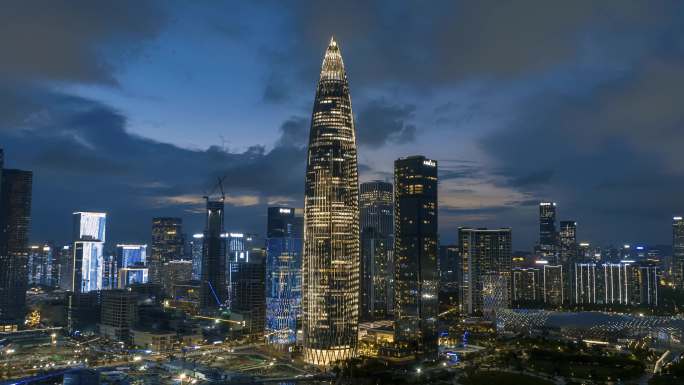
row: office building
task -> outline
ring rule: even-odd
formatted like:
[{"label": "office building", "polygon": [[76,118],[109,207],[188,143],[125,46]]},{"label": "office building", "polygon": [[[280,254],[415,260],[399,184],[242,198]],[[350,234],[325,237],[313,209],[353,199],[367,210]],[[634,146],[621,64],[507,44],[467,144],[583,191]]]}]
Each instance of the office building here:
[{"label": "office building", "polygon": [[182,259],[183,255],[184,240],[182,232],[182,219],[173,217],[159,217],[152,220],[152,237],[151,250],[148,263],[150,274],[150,282],[157,284],[161,284],[161,269],[164,264],[172,260]]},{"label": "office building", "polygon": [[437,350],[437,327],[439,277],[438,266],[438,235],[437,162],[421,155],[397,159],[394,164],[395,192],[395,308],[395,326],[396,340],[409,345],[416,355],[435,358]]},{"label": "office building", "polygon": [[173,260],[166,263],[162,266],[161,282],[164,293],[169,298],[173,296],[173,292],[174,286],[182,283],[186,283],[192,280],[192,261],[186,260]]},{"label": "office building", "polygon": [[672,271],[671,278],[674,287],[679,288],[684,288],[684,218],[681,216],[675,216],[673,219],[672,231],[673,235],[672,248]]},{"label": "office building", "polygon": [[462,261],[461,304],[463,313],[468,314],[491,316],[498,309],[511,308],[511,260],[512,236],[510,228],[493,229],[475,228],[458,228],[459,251]]},{"label": "office building", "polygon": [[226,246],[225,240],[222,236],[224,223],[224,199],[222,197],[218,199],[211,199],[207,198],[206,207],[206,218],[203,239],[200,297],[200,307],[202,311],[210,313],[225,305],[227,300],[226,279],[226,260],[225,256]]},{"label": "office building", "polygon": [[222,235],[226,244],[226,286],[228,289],[228,301],[229,307],[231,306],[232,296],[232,285],[234,278],[234,274],[237,273],[240,264],[245,263],[249,263],[251,259],[250,257],[254,252],[261,253],[255,246],[256,236],[252,234],[247,234],[240,232],[228,232],[223,234]]},{"label": "office building", "polygon": [[577,222],[573,221],[561,221],[560,224],[559,240],[560,252],[560,264],[571,264],[575,262],[577,255]]},{"label": "office building", "polygon": [[548,261],[543,260],[538,262],[542,262],[543,297],[544,303],[553,306],[562,306],[565,300],[565,284],[564,269],[562,265],[554,265],[548,264]]},{"label": "office building", "polygon": [[53,265],[54,261],[53,257],[54,251],[54,247],[48,243],[41,245],[32,245],[29,247],[28,262],[28,284],[34,286],[38,285],[43,286],[53,286]]},{"label": "office building", "polygon": [[102,289],[105,290],[113,289],[118,287],[118,272],[117,259],[115,255],[111,254],[106,254],[103,256],[102,279]]},{"label": "office building", "polygon": [[191,257],[193,265],[193,279],[197,280],[201,280],[202,259],[203,233],[196,233],[195,235],[194,233],[190,242],[190,249]]},{"label": "office building", "polygon": [[359,206],[360,214],[361,260],[361,319],[368,320],[384,319],[392,312],[393,304],[392,291],[393,273],[393,235],[394,231],[393,204],[393,187],[391,183],[379,181],[372,181],[360,184]]},{"label": "office building", "polygon": [[59,285],[60,289],[67,291],[73,291],[73,274],[74,270],[73,265],[73,245],[64,245],[60,250]]},{"label": "office building", "polygon": [[556,226],[556,202],[541,202],[539,205],[539,222],[540,226],[539,245],[539,249],[542,256],[551,260],[552,263],[557,263],[556,257],[558,241],[558,234]]},{"label": "office building", "polygon": [[539,268],[512,268],[512,302],[520,305],[535,304],[541,301],[541,272]]},{"label": "office building", "polygon": [[147,244],[116,244],[116,256],[118,267],[122,268],[147,266]]},{"label": "office building", "polygon": [[106,231],[106,213],[96,212],[73,212],[73,258],[72,267],[73,267],[71,288],[77,293],[83,293],[103,289],[103,271],[104,267],[103,252],[103,246],[105,241]]},{"label": "office building", "polygon": [[305,362],[317,365],[326,365],[355,356],[358,336],[360,252],[358,194],[358,176],[356,136],[348,82],[339,46],[332,38],[323,60],[313,108],[309,139],[305,182],[304,247],[302,268],[303,314],[303,350]]},{"label": "office building", "polygon": [[127,290],[115,289],[102,292],[101,317],[99,328],[101,335],[106,338],[127,343],[131,343],[131,336],[130,332],[137,319],[137,293]]},{"label": "office building", "polygon": [[116,287],[120,289],[124,289],[132,285],[137,284],[144,284],[149,282],[149,275],[148,268],[140,266],[133,266],[131,267],[123,267],[118,270]]},{"label": "office building", "polygon": [[11,329],[24,322],[25,308],[25,295],[28,284],[28,237],[31,217],[32,173],[28,171],[9,169],[3,169],[3,153],[0,149],[0,330]]},{"label": "office building", "polygon": [[297,323],[301,316],[301,274],[303,239],[303,213],[294,208],[286,207],[268,207],[266,254],[266,331],[267,341],[271,344],[282,348],[293,345],[296,341]]},{"label": "office building", "polygon": [[231,313],[236,313],[240,314],[245,322],[243,330],[248,337],[257,340],[263,339],[266,319],[265,259],[261,256],[254,255],[248,260],[234,265],[235,270],[232,274],[231,291]]}]

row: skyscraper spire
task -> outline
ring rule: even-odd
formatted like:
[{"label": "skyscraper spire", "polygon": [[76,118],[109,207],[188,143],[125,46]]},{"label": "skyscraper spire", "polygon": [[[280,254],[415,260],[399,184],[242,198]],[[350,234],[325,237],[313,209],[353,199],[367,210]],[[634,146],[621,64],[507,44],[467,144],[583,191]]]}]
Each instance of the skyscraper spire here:
[{"label": "skyscraper spire", "polygon": [[359,291],[359,223],[357,151],[349,88],[339,47],[333,37],[325,53],[313,108],[308,151],[305,188],[304,247],[302,266],[302,305],[304,344],[304,357],[307,362],[318,365],[328,365],[336,361],[347,359],[355,355],[358,335]]},{"label": "skyscraper spire", "polygon": [[325,54],[321,69],[320,79],[321,81],[325,80],[342,81],[346,83],[347,80],[341,53],[340,49],[333,36],[331,39]]}]

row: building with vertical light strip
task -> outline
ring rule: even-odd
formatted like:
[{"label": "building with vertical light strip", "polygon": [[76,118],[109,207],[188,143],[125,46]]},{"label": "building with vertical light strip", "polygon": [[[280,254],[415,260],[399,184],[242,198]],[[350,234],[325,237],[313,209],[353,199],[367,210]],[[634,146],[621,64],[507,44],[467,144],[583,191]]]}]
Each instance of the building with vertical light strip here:
[{"label": "building with vertical light strip", "polygon": [[103,246],[105,241],[106,229],[106,213],[98,212],[73,212],[73,236],[74,240],[73,255],[72,288],[75,293],[84,293],[92,291],[102,290],[103,286],[102,278],[104,265],[103,254]]},{"label": "building with vertical light strip", "polygon": [[395,340],[407,343],[416,355],[431,358],[437,357],[437,325],[439,280],[438,261],[438,167],[437,162],[422,156],[411,156],[395,160],[394,166],[395,188],[395,286],[395,304],[394,308],[395,322]]},{"label": "building with vertical light strip", "polygon": [[359,243],[358,171],[355,127],[353,119],[349,87],[340,49],[336,41],[331,39],[324,57],[314,102],[309,140],[306,172],[304,222],[304,247],[302,272],[303,350],[305,362],[317,365],[327,365],[356,356],[358,334],[359,300]]}]

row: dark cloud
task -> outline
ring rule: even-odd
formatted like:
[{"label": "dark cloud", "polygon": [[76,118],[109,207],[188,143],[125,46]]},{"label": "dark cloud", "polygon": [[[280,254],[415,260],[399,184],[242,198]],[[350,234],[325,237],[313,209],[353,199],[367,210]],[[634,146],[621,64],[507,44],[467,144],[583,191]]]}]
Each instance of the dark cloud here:
[{"label": "dark cloud", "polygon": [[47,2],[30,0],[24,1],[3,1],[3,10],[0,14],[0,24],[2,28],[0,35],[0,75],[9,79],[34,81],[43,80],[73,81],[92,83],[117,83],[113,73],[124,60],[139,49],[139,44],[155,37],[166,20],[165,12],[156,2],[127,0],[119,1],[68,1],[60,0]]},{"label": "dark cloud", "polygon": [[[4,147],[9,166],[15,163],[34,171],[34,239],[53,237],[63,241],[69,235],[58,229],[68,229],[69,213],[74,210],[103,210],[110,213],[111,230],[115,240],[139,240],[141,234],[148,234],[149,219],[155,215],[185,215],[195,226],[194,230],[201,230],[201,215],[190,215],[202,206],[201,196],[213,189],[217,176],[225,177],[224,187],[228,196],[228,213],[245,212],[246,206],[253,207],[244,224],[255,231],[261,230],[259,212],[271,198],[299,203],[303,188],[305,148],[290,145],[292,132],[285,130],[279,144],[269,152],[260,146],[254,146],[241,153],[230,153],[215,147],[202,151],[189,150],[137,136],[127,132],[125,116],[108,106],[93,100],[38,88],[34,88],[23,94],[32,96],[32,112],[13,120],[24,123],[20,125],[8,125],[9,121],[0,121],[0,141]],[[238,217],[227,219],[227,223],[239,223]],[[5,90],[4,94],[15,95],[22,93]]]},{"label": "dark cloud", "polygon": [[379,99],[368,102],[357,116],[357,130],[359,138],[358,140],[359,144],[372,148],[377,148],[389,143],[403,144],[411,142],[415,140],[416,127],[412,124],[408,123],[413,117],[416,106],[407,104],[406,105],[394,104],[384,99]]},{"label": "dark cloud", "polygon": [[600,55],[612,56],[628,65],[662,26],[675,24],[683,5],[676,1],[662,1],[656,5],[639,1],[610,0],[598,3],[590,0],[581,0],[559,4],[541,0],[506,2],[491,0],[472,2],[432,1],[429,7],[417,2],[376,1],[371,3],[364,1],[349,1],[331,7],[327,2],[303,1],[283,5],[274,3],[286,17],[287,27],[296,37],[281,45],[279,53],[272,56],[279,78],[294,79],[309,87],[320,63],[311,52],[322,52],[330,35],[335,35],[340,42],[353,86],[383,86],[389,83],[425,88],[475,78],[516,78],[574,62],[593,66],[598,46]]},{"label": "dark cloud", "polygon": [[645,61],[638,67],[623,76],[602,82],[589,92],[574,94],[545,91],[534,96],[511,124],[486,136],[481,143],[482,148],[495,162],[495,166],[505,168],[506,184],[522,191],[536,191],[535,195],[558,201],[561,218],[571,218],[580,221],[582,237],[595,237],[601,242],[648,241],[667,242],[671,216],[684,211],[681,195],[684,190],[684,129],[684,113],[675,101],[684,98],[684,57],[672,50],[673,55]]},{"label": "dark cloud", "polygon": [[309,120],[303,117],[297,116],[292,116],[281,125],[280,130],[280,138],[278,144],[282,146],[290,146],[299,147],[306,146],[308,141],[309,127]]}]

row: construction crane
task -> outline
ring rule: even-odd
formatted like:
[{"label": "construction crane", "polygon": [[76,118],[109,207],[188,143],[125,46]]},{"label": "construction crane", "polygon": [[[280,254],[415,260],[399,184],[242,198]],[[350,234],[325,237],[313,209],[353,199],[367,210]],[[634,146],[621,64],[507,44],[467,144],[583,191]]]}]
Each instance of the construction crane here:
[{"label": "construction crane", "polygon": [[221,201],[225,201],[225,194],[223,184],[224,179],[225,180],[226,176],[222,176],[224,177],[217,177],[217,182],[216,184],[209,193],[203,196],[204,199],[208,202],[210,198],[210,196],[217,190],[217,186],[219,188],[220,192]]}]

